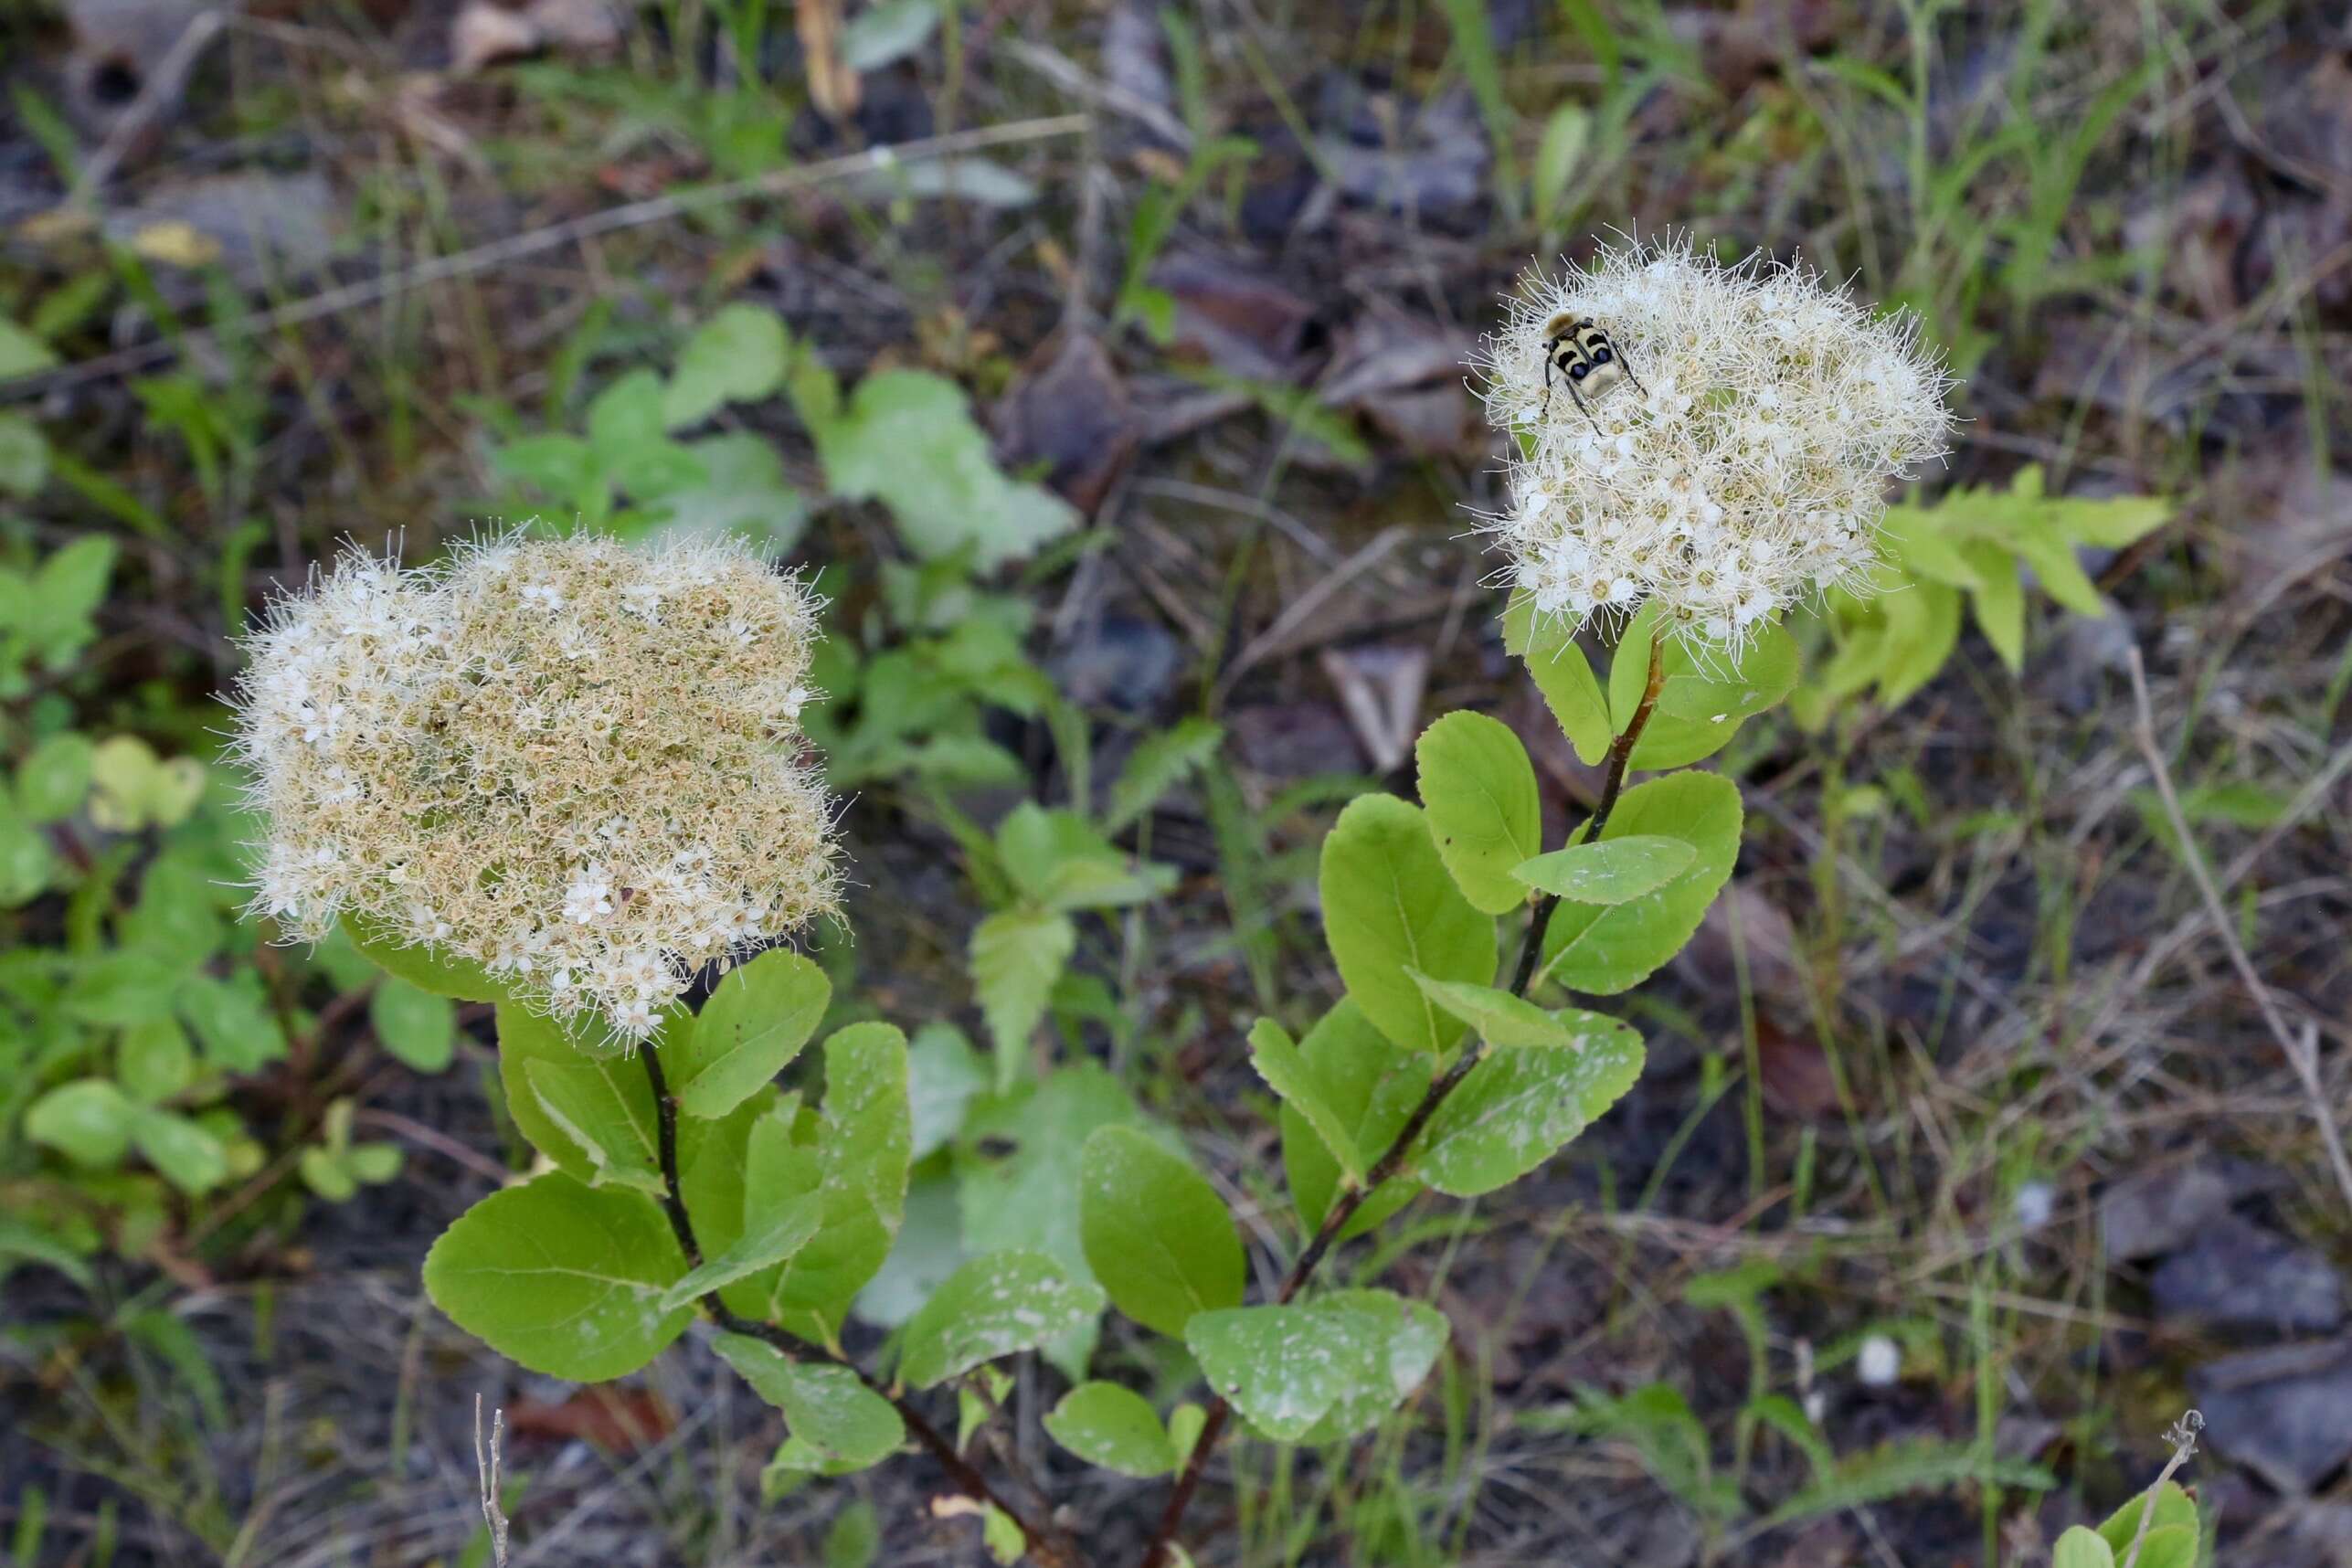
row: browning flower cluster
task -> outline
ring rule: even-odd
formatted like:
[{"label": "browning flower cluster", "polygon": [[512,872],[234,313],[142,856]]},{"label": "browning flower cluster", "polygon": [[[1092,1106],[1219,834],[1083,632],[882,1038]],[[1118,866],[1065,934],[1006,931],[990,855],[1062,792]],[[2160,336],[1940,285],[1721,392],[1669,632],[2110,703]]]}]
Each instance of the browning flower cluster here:
[{"label": "browning flower cluster", "polygon": [[521,997],[562,1017],[596,1013],[618,1035],[641,1038],[693,974],[835,909],[838,887],[828,804],[797,726],[816,631],[812,596],[736,542],[698,539],[641,552],[603,537],[507,538],[460,547],[444,565],[418,571],[355,554],[302,593],[281,599],[248,642],[251,664],[238,684],[237,746],[251,772],[250,802],[267,823],[255,905],[300,938],[320,939],[342,918],[488,966]]},{"label": "browning flower cluster", "polygon": [[[1887,483],[1943,452],[1950,424],[1940,363],[1920,346],[1913,318],[1882,319],[1808,269],[1753,259],[1728,269],[1683,243],[1604,249],[1587,269],[1524,278],[1504,328],[1488,339],[1478,363],[1490,419],[1514,436],[1510,512],[1488,521],[1510,558],[1510,576],[1545,614],[1625,617],[1655,598],[1672,629],[1689,642],[1738,652],[1753,628],[1792,603],[1832,588],[1869,591]],[[1632,372],[1580,409],[1555,376],[1546,402],[1547,324],[1563,315],[1605,330]]]}]

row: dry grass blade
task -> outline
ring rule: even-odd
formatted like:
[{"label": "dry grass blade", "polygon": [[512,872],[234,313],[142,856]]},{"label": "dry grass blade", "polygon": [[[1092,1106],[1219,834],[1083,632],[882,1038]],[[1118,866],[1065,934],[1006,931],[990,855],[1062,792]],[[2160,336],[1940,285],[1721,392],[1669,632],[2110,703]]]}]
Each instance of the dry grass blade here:
[{"label": "dry grass blade", "polygon": [[2327,1152],[2333,1173],[2348,1211],[2352,1213],[2352,1163],[2319,1075],[2317,1028],[2307,1023],[2300,1034],[2294,1031],[2245,952],[2198,849],[2157,739],[2143,661],[2136,646],[2127,652],[2135,704],[2134,739],[2150,768],[2165,812],[2213,927],[2268,1027],[2298,1077]]}]

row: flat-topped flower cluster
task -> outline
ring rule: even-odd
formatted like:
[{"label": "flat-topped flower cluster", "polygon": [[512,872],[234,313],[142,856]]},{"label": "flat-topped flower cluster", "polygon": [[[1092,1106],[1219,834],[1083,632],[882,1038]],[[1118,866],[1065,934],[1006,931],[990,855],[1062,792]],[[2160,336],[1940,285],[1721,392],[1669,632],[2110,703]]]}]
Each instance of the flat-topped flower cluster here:
[{"label": "flat-topped flower cluster", "polygon": [[[1488,340],[1478,363],[1490,419],[1514,436],[1508,512],[1488,521],[1510,556],[1511,577],[1543,613],[1577,620],[1595,614],[1624,618],[1653,598],[1684,640],[1738,652],[1754,628],[1791,604],[1833,588],[1868,591],[1887,484],[1944,452],[1950,425],[1940,364],[1920,346],[1913,318],[1881,318],[1808,269],[1754,259],[1728,269],[1683,243],[1604,249],[1588,269],[1524,278],[1504,328]],[[1547,324],[1562,315],[1598,324],[1634,372],[1581,409],[1556,374],[1546,389]]]},{"label": "flat-topped flower cluster", "polygon": [[639,550],[599,537],[546,540],[506,537],[461,546],[440,566],[414,570],[355,553],[304,592],[281,599],[249,641],[250,664],[238,687],[237,746],[251,772],[250,802],[267,823],[255,905],[299,938],[322,939],[338,920],[486,965],[520,997],[561,1017],[594,1013],[612,1033],[641,1038],[694,973],[833,911],[839,891],[828,803],[798,728],[816,630],[813,596],[739,543],[704,539]]}]

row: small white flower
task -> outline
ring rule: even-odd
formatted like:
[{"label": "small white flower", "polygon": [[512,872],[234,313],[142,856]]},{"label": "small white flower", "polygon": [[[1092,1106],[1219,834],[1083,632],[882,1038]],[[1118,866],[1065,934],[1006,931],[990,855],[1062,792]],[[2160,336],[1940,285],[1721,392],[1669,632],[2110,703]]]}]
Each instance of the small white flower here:
[{"label": "small white flower", "polygon": [[612,890],[602,867],[595,863],[590,863],[580,871],[565,894],[564,916],[574,924],[588,925],[612,913],[614,906],[611,896]]},{"label": "small white flower", "polygon": [[1865,1338],[1859,1349],[1856,1366],[1858,1379],[1865,1387],[1882,1388],[1892,1385],[1900,1376],[1902,1359],[1900,1349],[1892,1339],[1882,1334],[1874,1334]]}]

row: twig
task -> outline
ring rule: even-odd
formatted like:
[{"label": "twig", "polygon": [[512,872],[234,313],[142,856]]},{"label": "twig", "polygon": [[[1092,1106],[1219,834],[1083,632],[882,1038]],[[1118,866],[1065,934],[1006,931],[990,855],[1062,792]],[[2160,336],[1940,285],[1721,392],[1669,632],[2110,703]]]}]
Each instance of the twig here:
[{"label": "twig", "polygon": [[[1466,1044],[1455,1060],[1433,1083],[1397,1135],[1360,1182],[1340,1196],[1287,1275],[1276,1296],[1276,1305],[1287,1304],[1299,1293],[1361,1205],[1401,1170],[1438,1108],[1483,1057],[1482,1042]],[[1171,1493],[1143,1558],[1141,1568],[1164,1568],[1183,1516],[1203,1478],[1208,1459],[1230,1421],[1231,1401],[1218,1393],[1211,1404],[1200,1434]],[[1661,643],[1653,640],[1646,692],[1626,731],[1612,743],[1603,795],[1580,842],[1595,841],[1616,806],[1632,752],[1653,713],[1662,683]],[[1547,897],[1534,906],[1510,989],[1512,995],[1523,996],[1534,976],[1535,959],[1557,897]]]},{"label": "twig", "polygon": [[2293,1030],[2250,959],[2207,869],[2177,796],[2156,732],[2153,710],[2141,657],[2135,645],[2127,652],[2135,708],[2135,739],[2151,771],[2166,815],[2180,847],[2181,856],[2233,965],[2303,1087],[2314,1120],[2321,1135],[2337,1184],[2348,1208],[2352,1208],[2352,1165],[2320,1076],[2317,1029],[2308,1023],[2300,1037]]},{"label": "twig", "polygon": [[[746,1318],[728,1308],[715,1290],[704,1295],[700,1303],[712,1320],[726,1331],[758,1339],[793,1360],[804,1360],[812,1355],[852,1372],[866,1388],[891,1404],[919,1445],[932,1455],[959,1489],[975,1501],[993,1508],[1011,1519],[1022,1534],[1030,1553],[1048,1568],[1078,1568],[1079,1560],[1066,1540],[1036,1524],[997,1494],[986,1479],[922,1414],[854,1362],[800,1340],[776,1325]],[[705,1261],[683,1195],[677,1156],[677,1103],[669,1092],[656,1047],[649,1043],[640,1048],[657,1108],[657,1154],[663,1188],[661,1202],[690,1270]]]},{"label": "twig", "polygon": [[474,1433],[481,1507],[489,1533],[494,1568],[504,1568],[508,1561],[509,1521],[503,1512],[502,1499],[502,1473],[503,1409],[493,1410],[486,1454],[482,1426],[482,1397],[478,1392],[474,1406]]},{"label": "twig", "polygon": [[617,230],[662,222],[701,210],[754,197],[785,195],[841,178],[908,164],[952,157],[983,149],[1075,134],[1089,122],[1086,115],[1071,114],[982,128],[853,154],[816,163],[620,206],[322,292],[280,308],[32,376],[0,382],[0,401],[27,397],[146,367],[176,355],[190,344],[216,342],[223,334],[257,336],[382,301],[410,290],[488,270]]},{"label": "twig", "polygon": [[2141,1548],[2150,1528],[2159,1493],[2171,1478],[2196,1453],[2197,1438],[2205,1425],[2201,1413],[2192,1407],[2166,1433],[2166,1438],[2175,1451],[2155,1483],[2146,1491],[2133,1540],[2121,1563],[2121,1568],[2136,1568]]}]

